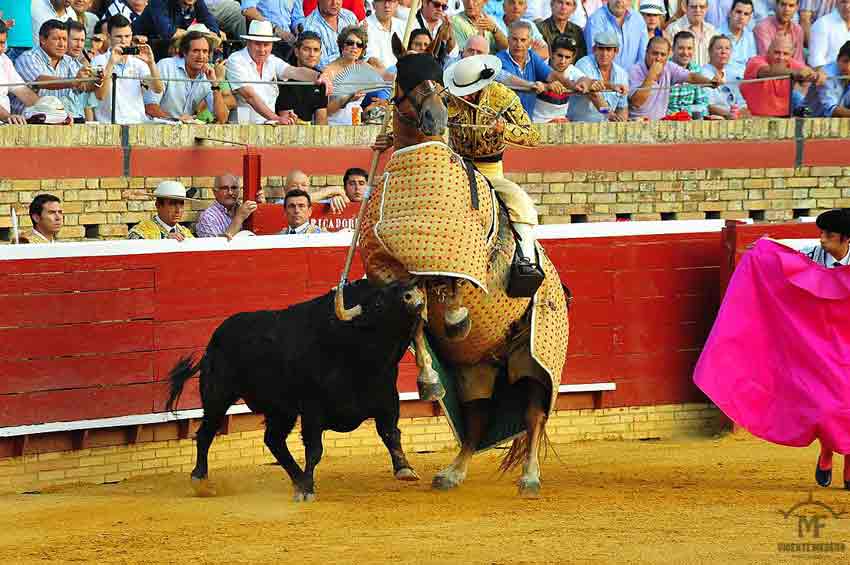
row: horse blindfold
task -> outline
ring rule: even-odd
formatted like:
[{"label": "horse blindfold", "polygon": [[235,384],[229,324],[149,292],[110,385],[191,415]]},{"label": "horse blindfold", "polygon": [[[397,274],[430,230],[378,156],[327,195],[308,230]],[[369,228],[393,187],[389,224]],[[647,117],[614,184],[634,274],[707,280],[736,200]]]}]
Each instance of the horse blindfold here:
[{"label": "horse blindfold", "polygon": [[442,75],[442,68],[432,55],[423,53],[418,53],[405,56],[397,61],[397,81],[403,92],[408,93],[412,91],[416,86],[428,80],[434,81],[443,84]]}]

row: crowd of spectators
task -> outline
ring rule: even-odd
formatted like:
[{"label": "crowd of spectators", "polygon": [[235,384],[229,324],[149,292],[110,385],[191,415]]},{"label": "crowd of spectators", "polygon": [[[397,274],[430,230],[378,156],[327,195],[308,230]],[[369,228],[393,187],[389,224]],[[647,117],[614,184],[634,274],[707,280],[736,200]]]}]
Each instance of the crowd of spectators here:
[{"label": "crowd of spectators", "polygon": [[[24,0],[4,4],[6,13],[0,19],[0,122],[22,123],[112,122],[130,124],[154,121],[171,122],[284,124],[359,124],[361,112],[385,105],[396,69],[391,38],[403,35],[410,0]],[[850,0],[422,0],[407,48],[416,51],[431,50],[446,67],[466,55],[495,54],[503,64],[498,80],[518,91],[526,112],[535,122],[680,119],[730,119],[753,116],[842,116],[849,109],[848,80],[840,75],[850,51]],[[360,65],[370,67],[376,80],[373,87],[334,96],[333,80],[343,78]]]}]

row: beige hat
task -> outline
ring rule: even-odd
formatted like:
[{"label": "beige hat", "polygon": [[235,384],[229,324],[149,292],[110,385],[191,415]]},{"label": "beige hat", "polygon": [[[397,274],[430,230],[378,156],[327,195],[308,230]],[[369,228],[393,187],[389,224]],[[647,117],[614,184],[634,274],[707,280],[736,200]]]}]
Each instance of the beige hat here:
[{"label": "beige hat", "polygon": [[247,40],[265,42],[275,42],[280,41],[280,38],[275,35],[273,29],[273,24],[269,21],[252,20],[247,35],[241,35],[241,38]]},{"label": "beige hat", "polygon": [[212,49],[217,49],[220,45],[222,41],[220,36],[212,32],[205,24],[196,22],[192,24],[186,29],[186,33],[193,32],[193,31],[201,33],[211,42]]},{"label": "beige hat", "polygon": [[196,199],[187,197],[186,193],[187,191],[184,185],[177,181],[163,181],[158,184],[156,189],[151,195],[157,198],[164,198],[176,200],[191,201],[200,201]]},{"label": "beige hat", "polygon": [[456,96],[462,96],[475,93],[482,89],[495,80],[502,68],[501,60],[497,56],[487,55],[477,55],[464,58],[449,66],[443,73],[443,83],[450,93]]}]

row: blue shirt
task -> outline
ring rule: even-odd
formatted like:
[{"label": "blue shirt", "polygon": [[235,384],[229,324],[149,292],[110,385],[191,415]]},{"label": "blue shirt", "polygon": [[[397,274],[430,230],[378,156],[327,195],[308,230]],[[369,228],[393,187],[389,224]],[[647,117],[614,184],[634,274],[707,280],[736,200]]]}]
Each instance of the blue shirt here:
[{"label": "blue shirt", "polygon": [[131,23],[134,34],[160,38],[171,39],[178,28],[184,29],[188,27],[186,23],[188,17],[193,17],[197,22],[205,24],[211,32],[218,34],[220,30],[217,19],[211,14],[204,0],[197,0],[193,8],[193,14],[187,16],[180,7],[178,0],[150,0],[149,4],[143,13]]},{"label": "blue shirt", "polygon": [[303,2],[300,0],[241,0],[241,8],[243,11],[249,8],[256,8],[267,20],[271,21],[273,25],[288,30],[297,35],[299,24],[303,24],[305,20],[303,8]]},{"label": "blue shirt", "polygon": [[729,28],[728,21],[724,21],[718,28],[718,32],[729,37],[732,47],[732,51],[730,59],[730,64],[736,64],[745,67],[749,59],[757,54],[757,49],[755,39],[752,30],[748,27],[743,30],[740,39],[736,40]]},{"label": "blue shirt", "polygon": [[585,41],[589,50],[594,45],[593,38],[596,34],[605,31],[613,32],[619,37],[620,45],[619,51],[614,61],[618,65],[624,69],[629,69],[634,65],[643,61],[645,53],[649,40],[645,22],[640,14],[631,10],[626,11],[622,29],[607,5],[596,10],[589,18],[584,31]]},{"label": "blue shirt", "polygon": [[[25,81],[34,81],[40,76],[49,76],[58,79],[74,79],[82,66],[68,55],[63,55],[55,69],[50,64],[50,59],[46,52],[39,46],[22,54],[15,62],[16,70]],[[66,110],[74,117],[85,117],[84,109],[89,105],[89,93],[80,92],[71,88],[58,90],[50,90],[43,88],[34,87],[35,92],[40,96],[54,96],[62,100]],[[13,98],[12,113],[22,113],[25,107],[19,99]]]},{"label": "blue shirt", "polygon": [[33,47],[31,28],[30,24],[31,20],[31,4],[29,0],[0,0],[0,11],[3,11],[3,20],[14,19],[16,24],[8,31],[7,43],[11,47]]},{"label": "blue shirt", "polygon": [[[839,79],[828,79],[822,87],[815,87],[812,85],[806,98],[806,103],[812,111],[814,117],[832,117],[832,114],[838,106],[850,107],[850,84],[845,85],[843,80]],[[828,76],[841,76],[836,62],[832,62],[823,67],[823,72]]]},{"label": "blue shirt", "polygon": [[349,25],[357,25],[357,19],[354,13],[341,7],[338,16],[338,21],[337,30],[334,30],[322,17],[317,7],[304,21],[304,30],[314,31],[321,37],[321,56],[318,68],[321,70],[331,62],[339,58],[340,54],[337,40],[339,32]]},{"label": "blue shirt", "polygon": [[[527,81],[533,82],[538,81],[545,82],[553,71],[551,67],[538,55],[533,51],[529,49],[525,66],[522,70],[516,62],[511,56],[508,50],[500,51],[496,55],[502,62],[503,71],[519,77]],[[532,117],[537,97],[536,92],[530,91],[528,92],[517,92],[523,107],[528,115]]]},{"label": "blue shirt", "polygon": [[[608,119],[596,109],[589,96],[583,95],[573,95],[569,103],[567,115],[570,121],[581,122],[602,122]],[[592,54],[584,57],[576,63],[576,67],[591,79],[604,80],[595,58]],[[628,107],[628,97],[615,92],[611,91],[601,93],[611,112]],[[628,73],[614,62],[612,69],[610,82],[614,84],[629,85]]]}]

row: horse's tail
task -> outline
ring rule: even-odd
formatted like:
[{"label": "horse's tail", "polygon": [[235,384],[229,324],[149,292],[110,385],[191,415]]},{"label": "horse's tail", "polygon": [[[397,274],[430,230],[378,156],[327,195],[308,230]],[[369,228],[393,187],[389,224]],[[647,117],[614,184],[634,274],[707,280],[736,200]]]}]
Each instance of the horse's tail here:
[{"label": "horse's tail", "polygon": [[170,383],[170,394],[164,409],[169,412],[174,411],[174,408],[181,394],[186,381],[199,372],[201,361],[193,365],[192,360],[192,356],[187,356],[179,359],[168,375],[168,379]]},{"label": "horse's tail", "polygon": [[[509,449],[502,459],[499,468],[500,473],[503,474],[516,468],[527,459],[531,450],[528,432],[514,439]],[[551,441],[544,427],[540,434],[537,447],[541,462],[545,460],[552,445]]]}]

